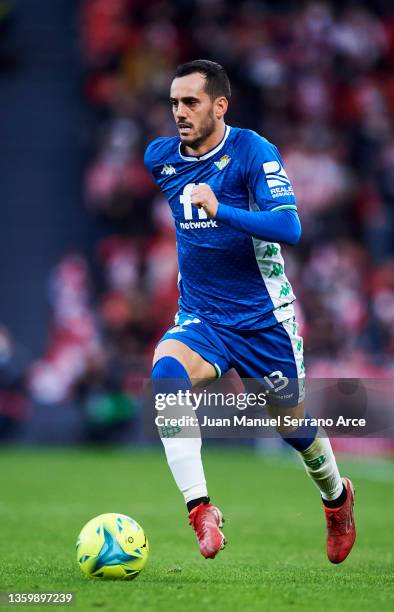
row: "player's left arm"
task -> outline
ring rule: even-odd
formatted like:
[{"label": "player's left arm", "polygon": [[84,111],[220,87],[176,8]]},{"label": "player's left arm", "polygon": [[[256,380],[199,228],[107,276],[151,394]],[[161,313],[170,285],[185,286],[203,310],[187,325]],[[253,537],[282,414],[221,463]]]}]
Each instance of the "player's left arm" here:
[{"label": "player's left arm", "polygon": [[247,210],[236,208],[219,202],[209,185],[205,184],[196,185],[191,195],[193,205],[203,208],[209,217],[214,218],[238,230],[264,240],[282,242],[289,244],[296,244],[301,237],[301,226],[297,212],[295,196],[290,182],[284,170],[283,163],[276,148],[253,132],[249,132],[245,155],[242,163],[243,177],[251,193],[256,210]]},{"label": "player's left arm", "polygon": [[301,224],[297,212],[293,210],[265,211],[249,211],[220,204],[215,218],[220,221],[232,227],[259,239],[266,241],[280,242],[292,245],[296,244],[299,240],[301,236]]}]

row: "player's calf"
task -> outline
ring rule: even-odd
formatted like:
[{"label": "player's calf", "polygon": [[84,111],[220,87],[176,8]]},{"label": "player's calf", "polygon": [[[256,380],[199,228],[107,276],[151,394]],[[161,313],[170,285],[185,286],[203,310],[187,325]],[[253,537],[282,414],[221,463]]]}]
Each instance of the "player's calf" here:
[{"label": "player's calf", "polygon": [[[297,428],[288,429],[279,431],[285,442],[292,446],[297,452],[303,463],[307,473],[320,491],[327,521],[327,556],[332,563],[341,563],[349,554],[353,546],[356,536],[353,513],[354,493],[350,480],[341,478],[331,444],[323,429],[312,425],[308,414],[305,414],[305,421]],[[304,408],[299,404],[297,418]]]},{"label": "player's calf", "polygon": [[297,419],[300,424],[298,427],[279,428],[278,430],[284,441],[295,449],[303,463],[307,473],[320,491],[323,501],[331,502],[338,499],[342,493],[344,488],[333,451],[329,440],[323,428],[319,428],[313,424],[313,420],[308,413],[305,413],[302,401],[299,405],[292,409],[286,408],[282,411],[282,419],[284,414],[288,414]]},{"label": "player's calf", "polygon": [[[194,435],[190,437],[180,428],[172,428],[170,432],[162,428],[159,432],[165,449],[167,460],[177,485],[184,497],[189,513],[189,521],[195,531],[199,545],[201,554],[206,558],[214,558],[225,545],[225,539],[220,529],[224,523],[221,511],[210,503],[208,494],[201,457],[201,439],[199,427],[194,427]],[[185,391],[193,387],[187,371],[179,360],[172,356],[163,355],[156,360],[152,373],[153,388],[155,393],[163,393],[176,392],[180,390]]]},{"label": "player's calf", "polygon": [[[201,457],[201,439],[199,427],[193,427],[194,435],[188,437],[186,432],[180,427],[159,427],[159,434],[165,450],[167,461],[177,485],[184,497],[186,503],[191,500],[203,496],[207,496],[207,489]],[[165,395],[169,393],[185,392],[193,387],[187,371],[179,361],[171,356],[164,356],[155,363],[152,372],[152,383],[155,394],[160,393]]]}]

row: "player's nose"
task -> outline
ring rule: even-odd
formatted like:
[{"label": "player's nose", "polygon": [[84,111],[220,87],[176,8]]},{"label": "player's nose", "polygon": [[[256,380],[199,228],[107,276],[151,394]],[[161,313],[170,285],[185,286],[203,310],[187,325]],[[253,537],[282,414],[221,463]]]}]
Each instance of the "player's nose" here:
[{"label": "player's nose", "polygon": [[186,112],[187,108],[185,105],[180,102],[176,107],[175,116],[177,120],[184,119],[186,118],[187,114]]}]

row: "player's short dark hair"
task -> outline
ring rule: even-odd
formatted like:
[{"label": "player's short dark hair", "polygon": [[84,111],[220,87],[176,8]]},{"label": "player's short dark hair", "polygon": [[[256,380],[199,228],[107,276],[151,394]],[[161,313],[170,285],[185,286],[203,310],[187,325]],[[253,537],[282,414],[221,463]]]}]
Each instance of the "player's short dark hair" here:
[{"label": "player's short dark hair", "polygon": [[174,78],[177,78],[189,75],[189,74],[198,73],[202,74],[206,78],[205,89],[206,93],[213,99],[223,96],[230,100],[231,92],[230,82],[227,74],[223,67],[218,63],[208,60],[198,59],[179,65],[176,70]]}]

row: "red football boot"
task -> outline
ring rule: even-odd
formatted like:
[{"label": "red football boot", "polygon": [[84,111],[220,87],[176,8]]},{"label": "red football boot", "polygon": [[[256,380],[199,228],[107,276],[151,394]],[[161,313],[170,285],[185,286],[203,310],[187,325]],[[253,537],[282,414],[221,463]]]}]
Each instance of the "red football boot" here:
[{"label": "red football boot", "polygon": [[354,502],[354,488],[351,482],[348,478],[342,478],[347,491],[347,498],[343,505],[337,508],[332,508],[324,507],[327,524],[327,555],[329,560],[334,564],[338,564],[344,561],[352,549],[356,537],[356,533],[353,510]]},{"label": "red football boot", "polygon": [[201,503],[192,509],[189,515],[189,524],[194,528],[199,545],[201,554],[206,558],[214,558],[220,550],[224,548],[226,541],[224,536],[220,529],[223,525],[223,517],[221,511],[211,503],[207,504]]}]

